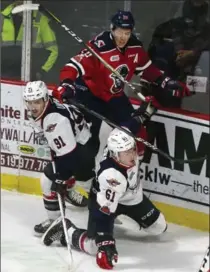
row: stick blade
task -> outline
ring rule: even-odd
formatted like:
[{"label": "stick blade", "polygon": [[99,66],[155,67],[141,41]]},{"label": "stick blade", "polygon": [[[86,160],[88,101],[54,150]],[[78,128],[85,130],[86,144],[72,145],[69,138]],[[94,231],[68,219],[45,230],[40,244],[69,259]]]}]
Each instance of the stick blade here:
[{"label": "stick blade", "polygon": [[12,13],[12,14],[16,14],[24,11],[31,10],[39,10],[39,6],[41,5],[37,4],[28,3],[26,4],[19,5],[13,8]]}]

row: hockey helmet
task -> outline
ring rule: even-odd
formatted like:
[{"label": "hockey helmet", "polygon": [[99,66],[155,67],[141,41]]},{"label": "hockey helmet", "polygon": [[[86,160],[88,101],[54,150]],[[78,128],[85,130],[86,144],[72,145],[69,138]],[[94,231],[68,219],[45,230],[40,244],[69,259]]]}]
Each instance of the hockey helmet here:
[{"label": "hockey helmet", "polygon": [[135,25],[135,22],[132,13],[129,11],[127,11],[119,10],[117,13],[112,16],[111,21],[111,29],[113,30],[119,27],[120,28],[129,29],[133,30]]},{"label": "hockey helmet", "polygon": [[126,151],[132,148],[135,148],[136,144],[134,138],[129,135],[123,131],[120,130],[116,128],[110,132],[107,142],[108,151],[111,152],[109,153],[118,159],[118,153],[124,151]]},{"label": "hockey helmet", "polygon": [[48,90],[47,86],[46,85],[43,81],[32,81],[27,83],[23,93],[23,99],[26,101],[32,101],[37,100],[41,98],[43,98],[45,102],[46,101],[49,99]]}]

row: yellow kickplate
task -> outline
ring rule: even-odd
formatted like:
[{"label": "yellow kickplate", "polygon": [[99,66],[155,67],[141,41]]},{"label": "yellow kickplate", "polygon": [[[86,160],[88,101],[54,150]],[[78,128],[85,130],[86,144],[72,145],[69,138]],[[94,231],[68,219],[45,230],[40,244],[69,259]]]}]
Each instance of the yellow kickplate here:
[{"label": "yellow kickplate", "polygon": [[[172,223],[200,230],[209,232],[209,215],[201,212],[195,211],[188,209],[154,201],[154,203],[162,212],[165,216],[167,221]],[[1,174],[1,188],[9,190],[16,190],[23,193],[33,194],[38,195],[42,195],[39,179],[23,176],[19,176],[8,174]],[[83,196],[88,199],[88,194],[85,189],[78,185],[76,185],[74,189],[78,192]]]},{"label": "yellow kickplate", "polygon": [[155,201],[153,202],[156,206],[165,216],[167,221],[176,224],[184,226],[203,231],[208,231],[209,233],[210,228],[209,215],[204,213],[176,206],[158,202]]}]

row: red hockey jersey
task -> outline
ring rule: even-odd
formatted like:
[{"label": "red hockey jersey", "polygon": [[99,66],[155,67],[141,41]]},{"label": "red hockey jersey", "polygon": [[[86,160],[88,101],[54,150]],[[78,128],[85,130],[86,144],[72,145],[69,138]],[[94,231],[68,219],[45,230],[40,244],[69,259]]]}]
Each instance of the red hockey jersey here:
[{"label": "red hockey jersey", "polygon": [[[128,81],[130,80],[135,73],[140,75],[144,79],[150,82],[152,82],[162,75],[159,69],[154,66],[142,46],[142,44],[135,35],[131,36],[125,50],[121,51],[116,46],[110,31],[104,31],[92,40],[88,42],[88,46],[95,50],[100,56],[116,70]],[[120,96],[124,88],[124,83],[120,80],[111,72],[94,56],[86,49],[84,49],[77,55],[71,58],[69,62],[62,69],[60,75],[60,81],[67,79],[75,81],[78,77],[82,77],[83,81],[94,95],[105,101],[109,101],[114,96]]]}]

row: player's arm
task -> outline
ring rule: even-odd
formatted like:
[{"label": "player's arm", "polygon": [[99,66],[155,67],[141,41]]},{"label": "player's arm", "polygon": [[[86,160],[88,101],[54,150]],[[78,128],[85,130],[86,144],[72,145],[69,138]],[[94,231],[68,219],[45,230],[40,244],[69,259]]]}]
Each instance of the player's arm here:
[{"label": "player's arm", "polygon": [[124,194],[126,190],[127,182],[124,176],[117,170],[113,168],[108,168],[101,173],[97,178],[98,186],[98,191],[96,195],[96,206],[94,210],[95,213],[94,216],[96,220],[96,231],[99,232],[112,233],[113,225],[112,225],[115,212],[117,208],[120,197]]},{"label": "player's arm", "polygon": [[53,96],[61,102],[68,102],[68,99],[72,99],[75,95],[75,91],[76,91],[74,83],[76,79],[84,76],[85,77],[90,77],[90,78],[94,75],[94,71],[98,71],[98,60],[86,49],[84,49],[77,55],[71,58],[68,63],[66,63],[64,67],[61,69],[60,76],[60,85],[57,89],[53,91]]},{"label": "player's arm", "polygon": [[127,187],[127,181],[123,175],[117,170],[113,168],[108,168],[101,173],[97,178],[98,184],[98,191],[96,195],[96,205],[94,210],[93,208],[93,214],[96,224],[96,233],[105,233],[111,235],[113,234],[113,226],[115,214],[116,210],[118,206],[119,200],[125,192]]},{"label": "player's arm", "polygon": [[[56,90],[53,92],[53,96],[56,98],[60,101],[68,102],[68,99],[70,99],[74,97],[75,93],[75,88],[74,83],[77,78],[86,77],[91,78],[95,75],[95,71],[99,70],[100,63],[98,59],[94,56],[93,56],[91,52],[86,49],[83,49],[79,54],[71,58],[68,63],[64,64],[66,65],[61,69],[60,76],[60,87]],[[93,40],[88,42],[87,46],[92,47],[98,54],[96,46],[94,44],[95,39]]]},{"label": "player's arm", "polygon": [[66,180],[74,174],[79,168],[79,157],[77,149],[77,144],[72,129],[69,119],[63,116],[58,113],[51,113],[45,117],[43,125],[44,127],[44,133],[47,140],[49,146],[55,155],[54,159],[56,171],[63,180]]},{"label": "player's arm", "polygon": [[142,48],[140,50],[139,62],[135,72],[138,75],[143,79],[149,82],[153,83],[163,89],[163,90],[170,91],[172,96],[179,97],[190,96],[191,94],[190,90],[189,89],[186,85],[187,84],[177,81],[173,80],[170,78],[166,76],[153,64],[148,55],[146,51]]},{"label": "player's arm", "polygon": [[91,75],[95,68],[96,69],[97,68],[97,64],[98,64],[97,60],[87,49],[83,49],[79,54],[71,58],[68,63],[66,63],[64,67],[61,69],[60,76],[60,80],[61,84],[64,82],[69,82],[69,81],[73,82],[79,77]]},{"label": "player's arm", "polygon": [[[61,69],[60,76],[60,87],[56,90],[53,92],[53,96],[58,99],[58,100],[63,101],[73,98],[75,94],[75,91],[74,82],[77,78],[81,77],[94,78],[92,77],[96,74],[95,72],[99,70],[100,65],[100,61],[89,51],[87,49],[83,49],[79,54],[71,58],[68,63],[66,63],[64,67]],[[100,50],[102,40],[99,40],[101,36],[102,35],[98,35],[95,39],[89,41],[87,44],[90,47],[97,53],[100,54]],[[102,43],[103,44],[105,45],[105,43]],[[100,43],[97,42],[100,41]]]},{"label": "player's arm", "polygon": [[111,269],[116,261],[117,262],[118,255],[115,244],[115,240],[113,236],[114,220],[114,215],[117,208],[120,197],[125,193],[127,186],[127,181],[123,175],[120,172],[113,168],[110,168],[103,171],[98,177],[98,184],[99,188],[96,197],[96,205],[92,204],[90,210],[94,222],[95,228],[96,233],[97,233],[95,241],[98,248],[96,259],[99,266],[106,269]]},{"label": "player's arm", "polygon": [[[74,81],[79,77],[85,76],[89,76],[91,77],[94,73],[95,70],[99,68],[100,63],[98,59],[94,56],[92,54],[88,49],[83,49],[79,54],[71,58],[67,64],[61,69],[60,76],[60,82],[68,82],[69,80],[73,82]],[[93,49],[97,54],[100,54],[100,49],[104,47],[105,45],[105,41],[103,41],[103,32],[102,32],[93,39],[89,41],[88,41],[87,45]]]}]

